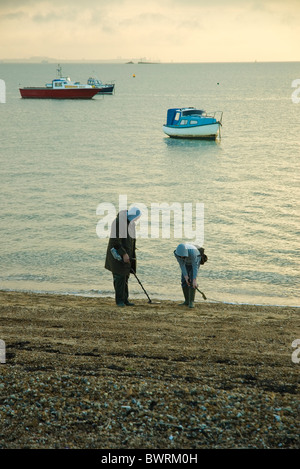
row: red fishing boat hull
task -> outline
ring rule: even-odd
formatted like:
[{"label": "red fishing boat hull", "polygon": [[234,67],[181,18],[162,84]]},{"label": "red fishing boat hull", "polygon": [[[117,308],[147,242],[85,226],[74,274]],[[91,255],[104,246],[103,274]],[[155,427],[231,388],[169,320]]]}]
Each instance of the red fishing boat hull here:
[{"label": "red fishing boat hull", "polygon": [[85,88],[56,89],[40,87],[29,87],[27,88],[20,88],[20,93],[22,98],[39,99],[90,99],[97,94],[99,90],[92,88],[91,89]]}]

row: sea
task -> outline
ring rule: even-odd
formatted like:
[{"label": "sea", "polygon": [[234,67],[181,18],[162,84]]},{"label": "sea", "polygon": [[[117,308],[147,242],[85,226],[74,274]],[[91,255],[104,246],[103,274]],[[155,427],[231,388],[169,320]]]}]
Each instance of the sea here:
[{"label": "sea", "polygon": [[[36,292],[98,297],[114,297],[112,275],[104,267],[111,219],[120,209],[136,205],[142,207],[142,215],[137,225],[137,279],[131,274],[129,282],[130,297],[142,299],[181,300],[180,270],[173,251],[180,242],[194,243],[201,227],[196,224],[198,208],[202,215],[201,241],[209,260],[199,269],[198,286],[207,299],[197,292],[195,300],[236,304],[299,306],[299,188],[300,134],[300,63],[207,63],[105,64],[85,63],[61,63],[63,74],[85,84],[90,76],[99,77],[104,83],[115,82],[114,95],[98,95],[90,100],[33,100],[20,98],[19,87],[44,85],[57,76],[57,63],[0,63],[1,87],[5,86],[5,100],[0,103],[1,153],[1,200],[0,289],[5,291]],[[208,112],[223,111],[221,137],[215,141],[170,139],[162,130],[168,108],[191,106]],[[170,216],[169,231],[167,219],[158,210],[159,218],[153,219],[153,207],[165,207]],[[183,217],[180,227],[172,209],[176,206]]]}]

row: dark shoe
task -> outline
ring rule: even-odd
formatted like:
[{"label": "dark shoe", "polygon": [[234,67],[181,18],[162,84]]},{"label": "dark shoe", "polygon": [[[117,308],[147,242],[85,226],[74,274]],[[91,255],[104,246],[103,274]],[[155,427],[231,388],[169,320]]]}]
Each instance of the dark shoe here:
[{"label": "dark shoe", "polygon": [[125,307],[125,303],[120,303],[122,302],[115,304],[119,307]]},{"label": "dark shoe", "polygon": [[135,304],[131,302],[127,301],[125,303],[126,306],[134,306]]}]

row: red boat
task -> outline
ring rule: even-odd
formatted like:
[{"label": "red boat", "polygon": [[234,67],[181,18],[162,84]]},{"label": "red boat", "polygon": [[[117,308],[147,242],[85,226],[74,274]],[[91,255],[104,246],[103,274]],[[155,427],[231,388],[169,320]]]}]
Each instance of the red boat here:
[{"label": "red boat", "polygon": [[22,98],[49,99],[90,99],[98,93],[98,89],[90,85],[82,85],[78,82],[72,82],[69,77],[61,77],[61,66],[57,69],[60,74],[59,78],[54,79],[51,83],[47,84],[43,87],[24,87],[19,89]]}]

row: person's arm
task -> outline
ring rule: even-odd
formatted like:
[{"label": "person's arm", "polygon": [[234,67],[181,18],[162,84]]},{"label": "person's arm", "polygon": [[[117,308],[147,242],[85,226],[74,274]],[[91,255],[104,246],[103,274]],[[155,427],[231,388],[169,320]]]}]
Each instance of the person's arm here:
[{"label": "person's arm", "polygon": [[200,251],[192,249],[194,250],[189,250],[189,255],[191,259],[192,265],[193,278],[191,280],[193,288],[197,288],[197,278],[199,266],[199,252]]},{"label": "person's arm", "polygon": [[182,273],[188,285],[189,285],[189,280],[187,271],[184,259],[183,259],[180,257],[174,252],[175,257],[178,262]]},{"label": "person's arm", "polygon": [[[123,237],[120,236],[120,227],[119,225],[120,221],[119,216],[115,221],[115,235],[113,243],[113,247],[117,250],[118,254],[122,257],[124,262],[126,263],[130,263],[130,258],[127,252],[126,248],[127,242],[127,238]],[[124,223],[124,220],[122,218],[121,223]]]}]

